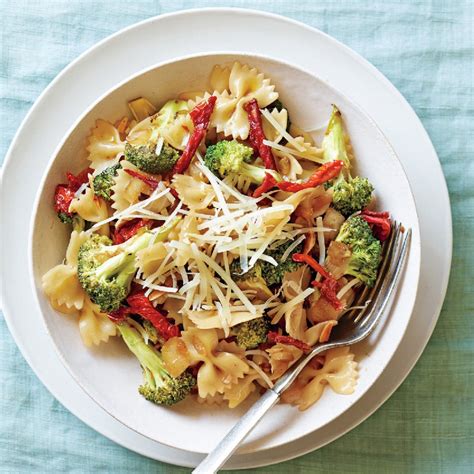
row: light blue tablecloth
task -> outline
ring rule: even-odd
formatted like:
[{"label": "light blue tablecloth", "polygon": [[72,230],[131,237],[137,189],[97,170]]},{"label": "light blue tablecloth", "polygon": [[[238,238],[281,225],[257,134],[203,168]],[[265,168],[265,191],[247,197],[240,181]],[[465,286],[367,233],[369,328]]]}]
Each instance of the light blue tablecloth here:
[{"label": "light blue tablecloth", "polygon": [[[4,156],[15,131],[38,95],[62,68],[97,41],[126,26],[154,15],[197,6],[229,6],[258,8],[282,14],[303,21],[332,35],[365,56],[391,80],[413,106],[425,125],[440,156],[451,194],[454,221],[455,243],[452,275],[447,299],[434,335],[417,366],[400,389],[377,413],[349,434],[321,450],[292,461],[257,471],[272,473],[352,472],[356,473],[383,472],[474,473],[474,308],[473,273],[474,198],[473,1],[382,1],[310,0],[209,2],[201,1],[37,1],[1,0],[0,4],[1,32],[1,64],[0,157]],[[90,429],[63,408],[38,381],[23,359],[0,317],[0,472],[11,473],[75,472],[79,473],[106,472],[184,472],[188,471],[155,462],[123,449]]]}]

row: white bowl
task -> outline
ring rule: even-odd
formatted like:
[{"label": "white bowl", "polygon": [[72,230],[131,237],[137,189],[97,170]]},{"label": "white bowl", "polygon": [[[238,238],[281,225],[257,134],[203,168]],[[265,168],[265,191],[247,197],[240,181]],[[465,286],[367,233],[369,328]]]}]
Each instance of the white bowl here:
[{"label": "white bowl", "polygon": [[68,239],[68,229],[57,219],[51,204],[56,183],[63,182],[66,170],[77,172],[86,166],[85,140],[96,119],[101,118],[113,121],[128,113],[127,101],[142,95],[158,105],[184,91],[204,89],[214,64],[230,64],[235,60],[254,66],[271,78],[289,111],[293,122],[304,129],[323,128],[329,116],[332,103],[336,103],[342,112],[353,143],[359,173],[369,178],[376,188],[379,209],[389,210],[395,218],[414,231],[408,263],[391,310],[384,324],[366,341],[354,347],[360,366],[360,378],[355,393],[349,396],[337,395],[328,388],[316,404],[302,413],[286,405],[276,405],[239,449],[241,453],[273,448],[295,440],[320,428],[342,414],[364,394],[380,375],[390,360],[402,338],[411,316],[418,284],[420,265],[419,229],[415,204],[406,175],[391,146],[373,121],[356,105],[324,81],[290,64],[265,57],[247,54],[214,53],[183,58],[160,64],[136,75],[111,90],[85,112],[68,133],[52,158],[38,193],[31,229],[31,249],[30,268],[37,299],[48,331],[62,361],[85,392],[112,416],[135,431],[165,445],[193,452],[206,453],[212,449],[254,400],[249,400],[234,410],[200,405],[192,400],[187,400],[171,409],[156,406],[143,399],[137,392],[142,376],[136,360],[118,338],[93,349],[84,348],[79,335],[75,318],[57,313],[51,307],[41,288],[41,277],[49,269],[63,260]]}]

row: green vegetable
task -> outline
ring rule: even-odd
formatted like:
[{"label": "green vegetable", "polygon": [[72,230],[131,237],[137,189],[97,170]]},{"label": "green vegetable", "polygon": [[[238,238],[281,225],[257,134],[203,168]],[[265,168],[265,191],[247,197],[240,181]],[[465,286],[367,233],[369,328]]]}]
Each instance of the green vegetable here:
[{"label": "green vegetable", "polygon": [[207,167],[217,176],[221,179],[229,175],[242,175],[247,177],[253,183],[259,185],[264,181],[267,172],[271,172],[279,182],[281,179],[277,172],[253,165],[249,164],[253,158],[253,152],[252,148],[242,144],[235,140],[229,141],[223,140],[207,148],[204,161]]},{"label": "green vegetable", "polygon": [[346,179],[340,179],[333,187],[333,207],[342,214],[347,217],[354,213],[363,209],[368,205],[371,199],[374,188],[367,178],[358,177]]},{"label": "green vegetable", "polygon": [[262,265],[259,260],[250,270],[243,274],[238,258],[232,262],[230,269],[232,277],[237,283],[240,289],[245,290],[252,290],[256,292],[256,296],[265,300],[272,296],[273,294],[270,289],[269,289],[265,280],[262,276]]},{"label": "green vegetable", "polygon": [[270,325],[269,320],[265,317],[258,318],[236,325],[233,329],[233,333],[236,337],[236,341],[238,345],[246,350],[255,348],[260,344],[266,342],[268,333],[270,329]]},{"label": "green vegetable", "polygon": [[182,100],[170,100],[164,104],[164,105],[153,118],[152,121],[153,126],[159,128],[166,126],[173,121],[180,112],[188,112],[188,107],[187,102]]},{"label": "green vegetable", "polygon": [[73,220],[73,216],[69,215],[68,213],[62,212],[58,212],[57,215],[60,221],[65,224],[71,224]]},{"label": "green vegetable", "polygon": [[156,404],[165,405],[173,405],[183,400],[190,392],[196,383],[196,379],[190,374],[186,372],[176,378],[171,376],[165,368],[163,362],[161,354],[154,348],[146,343],[138,331],[130,326],[126,323],[120,323],[117,327],[123,339],[132,353],[136,356],[142,367],[144,378],[144,383],[138,389],[139,393],[148,400]]},{"label": "green vegetable", "polygon": [[118,309],[121,303],[129,294],[131,282],[136,272],[135,257],[138,251],[148,246],[150,242],[156,242],[165,239],[180,218],[176,218],[171,224],[155,233],[148,231],[138,234],[120,245],[112,245],[112,241],[107,237],[93,234],[80,246],[78,254],[78,277],[81,285],[94,303],[98,304],[103,312],[111,312]]},{"label": "green vegetable", "polygon": [[165,142],[157,156],[156,152],[157,142],[163,128],[169,125],[176,117],[181,112],[188,112],[188,107],[186,101],[171,100],[166,103],[152,119],[151,123],[153,131],[148,143],[139,145],[134,145],[127,143],[125,147],[125,158],[142,171],[154,174],[163,174],[171,171],[179,157],[179,152]]},{"label": "green vegetable", "polygon": [[295,253],[301,253],[302,249],[302,245],[297,246],[286,259],[284,262],[281,262],[282,257],[288,247],[293,243],[290,239],[288,241],[279,246],[275,249],[266,252],[267,255],[274,258],[278,264],[276,267],[268,262],[262,262],[262,275],[269,286],[281,284],[284,276],[288,272],[292,272],[298,269],[301,264],[293,261],[291,256]]},{"label": "green vegetable", "polygon": [[239,260],[234,260],[231,265],[230,269],[233,279],[238,282],[247,281],[249,289],[258,289],[264,285],[267,289],[269,286],[281,284],[285,273],[297,270],[301,264],[293,261],[291,256],[295,253],[300,253],[302,249],[301,245],[297,246],[291,253],[283,263],[281,260],[283,255],[292,242],[289,240],[276,248],[266,252],[266,255],[274,258],[279,265],[275,266],[268,262],[260,260],[247,272],[243,273],[240,264]]},{"label": "green vegetable", "polygon": [[328,187],[333,187],[333,206],[346,217],[365,208],[369,204],[374,188],[367,178],[358,177],[352,178],[350,172],[351,165],[349,155],[346,144],[346,136],[343,125],[341,114],[337,107],[333,105],[333,110],[322,144],[325,162],[329,162],[335,160],[342,160],[344,163],[344,169],[340,174]]},{"label": "green vegetable", "polygon": [[125,146],[125,159],[132,163],[138,168],[146,173],[159,174],[163,174],[172,170],[176,162],[179,158],[179,152],[164,142],[159,155],[156,154],[156,143],[151,142],[146,145],[138,145],[134,146],[128,143]]},{"label": "green vegetable", "polygon": [[339,233],[335,240],[344,244],[350,249],[351,255],[346,268],[344,274],[353,276],[364,282],[367,286],[372,287],[376,281],[378,268],[381,258],[381,253],[382,249],[380,241],[373,236],[371,229],[368,223],[360,217],[356,216],[349,219],[341,226]]},{"label": "green vegetable", "polygon": [[75,214],[72,218],[72,223],[73,231],[81,232],[84,231],[86,223],[86,221],[81,217],[77,214]]},{"label": "green vegetable", "polygon": [[94,177],[93,184],[94,194],[108,201],[111,201],[112,187],[115,183],[114,179],[117,175],[117,171],[121,168],[121,164],[116,164],[107,168]]}]

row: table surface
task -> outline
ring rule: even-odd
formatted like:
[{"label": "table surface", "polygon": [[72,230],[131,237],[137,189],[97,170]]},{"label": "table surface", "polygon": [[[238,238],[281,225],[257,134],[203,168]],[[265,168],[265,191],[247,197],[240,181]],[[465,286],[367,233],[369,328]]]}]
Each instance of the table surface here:
[{"label": "table surface", "polygon": [[[389,78],[412,105],[429,133],[440,158],[448,184],[453,209],[454,243],[453,265],[448,293],[437,327],[422,357],[403,385],[374,415],[348,434],[320,450],[278,465],[254,470],[260,473],[309,473],[325,471],[359,473],[382,472],[473,473],[474,467],[474,292],[470,286],[473,279],[474,180],[473,1],[370,1],[328,0],[317,2],[305,0],[259,1],[106,1],[41,1],[1,0],[0,7],[2,26],[0,88],[0,160],[4,157],[15,131],[38,95],[67,64],[96,42],[124,27],[155,15],[193,7],[230,6],[262,9],[297,19],[330,34],[367,58]],[[89,428],[62,407],[41,384],[21,356],[1,316],[0,321],[0,472],[13,473],[73,472],[82,473],[102,472],[181,473],[189,471],[145,458],[115,444]]]}]

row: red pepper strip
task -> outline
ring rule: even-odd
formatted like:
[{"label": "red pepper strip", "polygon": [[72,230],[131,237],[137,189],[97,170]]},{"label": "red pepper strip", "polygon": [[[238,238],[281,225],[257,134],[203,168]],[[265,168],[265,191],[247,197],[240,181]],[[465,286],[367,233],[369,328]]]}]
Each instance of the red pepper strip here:
[{"label": "red pepper strip", "polygon": [[131,176],[141,180],[142,181],[149,186],[154,190],[156,189],[159,183],[159,181],[154,178],[135,171],[130,169],[125,169],[126,172]]},{"label": "red pepper strip", "polygon": [[271,173],[266,173],[265,178],[262,184],[256,188],[254,192],[253,193],[253,197],[256,198],[260,197],[263,194],[267,192],[273,188],[277,185],[277,181]]},{"label": "red pepper strip", "polygon": [[72,216],[72,213],[69,212],[69,207],[75,195],[75,191],[71,189],[66,185],[62,184],[56,186],[54,198],[54,209],[57,214],[63,213],[69,216]]},{"label": "red pepper strip", "polygon": [[321,292],[336,310],[341,310],[345,307],[337,297],[337,293],[339,285],[333,276],[311,256],[306,254],[294,254],[292,258],[295,262],[307,264],[317,272],[321,274],[324,279],[324,282],[313,281],[311,285],[320,288]]},{"label": "red pepper strip", "polygon": [[292,256],[293,261],[300,263],[305,263],[315,270],[317,272],[321,274],[324,278],[329,279],[334,279],[332,275],[321,265],[312,257],[306,254],[297,253]]},{"label": "red pepper strip", "polygon": [[180,330],[178,326],[171,323],[169,321],[164,315],[154,308],[150,300],[142,292],[131,294],[126,300],[130,307],[122,306],[117,310],[109,314],[109,318],[116,322],[123,321],[128,314],[136,314],[151,322],[155,328],[164,339],[167,340],[173,337],[180,336]]},{"label": "red pepper strip", "polygon": [[69,172],[66,173],[68,184],[61,184],[57,185],[54,196],[54,209],[57,214],[61,213],[71,217],[74,214],[69,212],[70,205],[75,196],[75,192],[79,189],[82,184],[88,182],[88,175],[94,171],[91,168],[87,168],[81,172],[76,176]]},{"label": "red pepper strip", "polygon": [[377,238],[382,242],[386,240],[390,234],[391,230],[391,223],[388,211],[379,213],[371,211],[362,211],[360,215],[371,227],[374,234],[376,238]]},{"label": "red pepper strip", "polygon": [[303,183],[295,183],[287,181],[282,181],[278,183],[278,187],[282,190],[288,192],[297,192],[301,190],[316,187],[338,176],[344,164],[342,160],[335,160],[324,164],[319,168]]},{"label": "red pepper strip", "polygon": [[194,125],[194,130],[189,139],[183,152],[178,160],[175,164],[171,174],[182,173],[187,169],[199,145],[204,138],[208,129],[210,120],[217,98],[216,96],[211,96],[207,101],[203,101],[194,108],[190,113],[190,115]]},{"label": "red pepper strip", "polygon": [[280,335],[279,333],[271,331],[267,336],[267,340],[271,343],[277,344],[278,343],[292,345],[298,348],[304,352],[308,352],[312,349],[309,345],[304,342],[289,336]]},{"label": "red pepper strip", "polygon": [[273,170],[277,169],[275,160],[272,153],[271,148],[263,143],[266,138],[264,134],[262,123],[261,113],[256,99],[253,99],[244,105],[244,109],[247,113],[250,127],[249,140],[253,149],[260,156],[264,163],[265,168]]},{"label": "red pepper strip", "polygon": [[147,219],[136,218],[126,222],[119,227],[120,228],[115,228],[112,239],[114,244],[120,244],[128,240],[132,237],[142,228],[148,226],[149,223]]},{"label": "red pepper strip", "polygon": [[361,210],[361,214],[367,216],[383,218],[389,218],[390,216],[389,212],[387,211],[380,212],[367,210],[363,210],[362,212]]},{"label": "red pepper strip", "polygon": [[336,310],[340,311],[340,310],[344,309],[344,305],[337,297],[337,293],[339,289],[339,285],[334,278],[327,278],[322,281],[324,282],[313,281],[312,285],[319,288],[322,294]]},{"label": "red pepper strip", "polygon": [[67,178],[69,183],[69,188],[75,191],[79,189],[81,185],[88,182],[88,175],[93,173],[93,169],[89,168],[82,170],[77,176],[76,176],[69,172],[66,173]]}]

